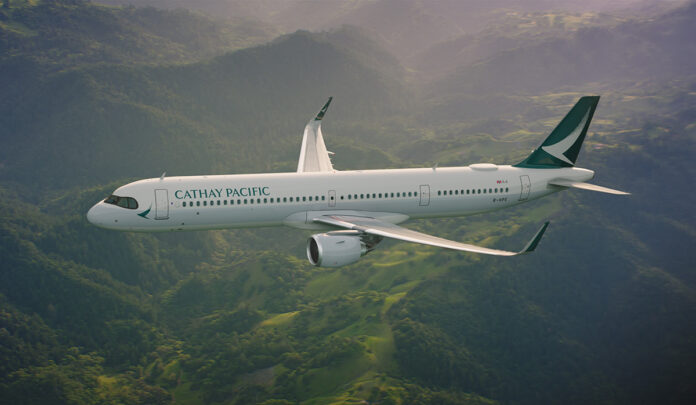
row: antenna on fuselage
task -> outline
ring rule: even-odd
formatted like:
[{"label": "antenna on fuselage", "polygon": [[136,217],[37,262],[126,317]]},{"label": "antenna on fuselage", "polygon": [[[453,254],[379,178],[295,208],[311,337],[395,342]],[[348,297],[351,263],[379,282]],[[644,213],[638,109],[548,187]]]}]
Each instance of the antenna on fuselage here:
[{"label": "antenna on fuselage", "polygon": [[160,181],[163,180],[166,175],[166,170],[165,173],[164,171],[160,177]]}]

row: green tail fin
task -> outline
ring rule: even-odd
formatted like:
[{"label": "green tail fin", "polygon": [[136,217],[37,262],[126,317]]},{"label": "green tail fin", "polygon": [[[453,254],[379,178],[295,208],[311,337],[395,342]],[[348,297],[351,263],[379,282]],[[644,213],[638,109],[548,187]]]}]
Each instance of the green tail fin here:
[{"label": "green tail fin", "polygon": [[523,161],[514,166],[518,167],[545,168],[573,167],[577,158],[600,97],[596,96],[586,96],[581,98],[539,147]]}]

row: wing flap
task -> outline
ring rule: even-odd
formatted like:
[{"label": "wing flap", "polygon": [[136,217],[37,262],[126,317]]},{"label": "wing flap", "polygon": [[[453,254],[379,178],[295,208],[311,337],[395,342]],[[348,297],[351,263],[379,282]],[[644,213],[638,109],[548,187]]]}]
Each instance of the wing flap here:
[{"label": "wing flap", "polygon": [[514,256],[531,252],[535,249],[544,233],[549,223],[545,223],[521,251],[515,252],[494,249],[448,240],[408,229],[370,217],[348,216],[322,216],[314,219],[315,222],[323,223],[341,228],[355,230],[369,234],[410,242],[450,249],[499,256]]}]

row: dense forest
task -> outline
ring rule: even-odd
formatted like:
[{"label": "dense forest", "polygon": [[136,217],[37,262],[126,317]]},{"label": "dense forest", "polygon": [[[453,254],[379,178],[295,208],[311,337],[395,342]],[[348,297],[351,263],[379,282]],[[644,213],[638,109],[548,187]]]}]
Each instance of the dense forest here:
[{"label": "dense forest", "polygon": [[[395,5],[393,0],[346,1],[342,10],[281,7],[273,2],[211,2],[220,11],[215,18],[194,10],[106,5],[77,0],[4,0],[0,6],[0,404],[186,404],[380,403],[381,404],[691,403],[696,396],[696,217],[689,180],[696,176],[696,2],[676,3],[613,13],[544,8],[546,2],[531,2],[527,10],[514,1],[445,3],[425,8],[422,0],[405,0],[394,15],[403,32],[377,24]],[[312,267],[304,257],[305,238],[310,234],[286,227],[167,234],[113,233],[90,225],[84,217],[89,206],[133,179],[173,175],[294,171],[303,127],[329,95],[335,97],[322,131],[338,170],[518,162],[536,146],[581,95],[600,94],[602,98],[578,164],[597,171],[596,183],[632,192],[626,199],[574,190],[487,215],[413,222],[407,227],[453,239],[502,248],[521,245],[542,221],[551,220],[549,232],[533,255],[510,259],[479,256],[386,240],[357,263],[337,270]],[[465,27],[444,16],[445,4],[456,9],[452,14],[486,22]],[[335,22],[335,26],[316,25],[316,16]]]}]

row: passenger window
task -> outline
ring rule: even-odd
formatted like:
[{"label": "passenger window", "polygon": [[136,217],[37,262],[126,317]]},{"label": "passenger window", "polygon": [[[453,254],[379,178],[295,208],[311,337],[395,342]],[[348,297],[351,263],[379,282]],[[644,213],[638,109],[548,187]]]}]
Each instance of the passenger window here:
[{"label": "passenger window", "polygon": [[238,199],[237,201],[237,205],[241,205],[241,199]]},{"label": "passenger window", "polygon": [[313,199],[313,197],[311,196],[309,196],[309,201],[312,201]]},{"label": "passenger window", "polygon": [[203,205],[206,206],[207,206],[207,201],[203,201]]},{"label": "passenger window", "polygon": [[360,194],[360,198],[363,199],[364,199],[364,194]]},{"label": "passenger window", "polygon": [[200,201],[196,201],[196,206],[199,206],[200,208]]},{"label": "passenger window", "polygon": [[182,205],[184,207],[186,207],[186,202],[183,202]]},{"label": "passenger window", "polygon": [[263,201],[264,203],[268,203],[268,202],[267,198],[264,198]]},{"label": "passenger window", "polygon": [[219,200],[217,200],[217,205],[220,206],[221,205],[221,201]]},{"label": "passenger window", "polygon": [[304,195],[302,198],[303,203],[305,200],[306,202],[306,198]]},{"label": "passenger window", "polygon": [[248,200],[246,199],[244,199],[244,203],[245,205],[248,204]]},{"label": "passenger window", "polygon": [[287,202],[287,197],[283,197],[283,201],[284,203]]}]

